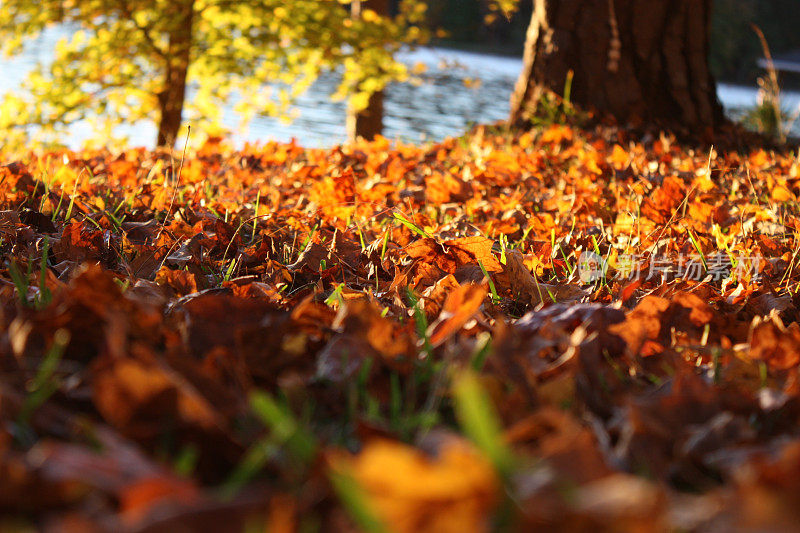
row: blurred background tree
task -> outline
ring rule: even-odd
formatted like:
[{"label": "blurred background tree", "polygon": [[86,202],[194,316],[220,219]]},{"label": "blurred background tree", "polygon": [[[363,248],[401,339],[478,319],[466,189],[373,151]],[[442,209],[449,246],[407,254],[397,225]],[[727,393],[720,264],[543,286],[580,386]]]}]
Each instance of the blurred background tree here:
[{"label": "blurred background tree", "polygon": [[158,124],[157,145],[173,146],[185,118],[208,132],[220,126],[222,102],[237,101],[236,109],[244,124],[256,113],[279,114],[323,72],[342,68],[342,80],[334,97],[347,98],[353,110],[365,109],[371,95],[391,81],[406,79],[409,69],[393,57],[406,44],[425,42],[427,31],[419,24],[424,20],[426,4],[418,0],[401,0],[395,16],[383,16],[364,8],[358,18],[350,18],[349,0],[264,0],[257,2],[217,0],[4,0],[0,5],[0,49],[9,56],[21,52],[26,41],[52,26],[61,25],[72,31],[72,38],[60,41],[51,64],[38,66],[25,81],[23,94],[7,95],[0,106],[0,132],[26,132],[25,125],[37,124],[51,133],[66,125],[88,118],[99,121],[108,133],[118,124],[149,120]]},{"label": "blurred background tree", "polygon": [[522,2],[516,7],[516,0],[428,0],[427,21],[430,30],[438,34],[437,45],[481,52],[514,55],[521,55],[532,10],[532,2]]}]

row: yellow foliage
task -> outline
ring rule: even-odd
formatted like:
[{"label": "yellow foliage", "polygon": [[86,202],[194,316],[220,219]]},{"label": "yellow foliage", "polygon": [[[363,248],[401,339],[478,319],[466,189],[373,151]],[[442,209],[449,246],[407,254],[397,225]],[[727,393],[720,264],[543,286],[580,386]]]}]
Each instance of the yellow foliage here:
[{"label": "yellow foliage", "polygon": [[334,456],[333,468],[349,473],[361,485],[378,514],[393,532],[444,532],[463,533],[487,531],[486,518],[498,499],[499,482],[490,464],[470,446],[462,441],[454,439],[445,443],[436,458],[428,457],[415,448],[388,440],[376,440],[369,442],[358,456]]},{"label": "yellow foliage", "polygon": [[[192,118],[193,130],[217,130],[221,120],[220,107],[236,92],[244,125],[255,114],[287,115],[292,102],[322,73],[344,67],[344,77],[336,93],[358,107],[389,82],[407,80],[407,69],[393,57],[402,46],[426,41],[428,32],[419,25],[426,9],[422,0],[403,0],[397,17],[382,16],[366,8],[357,21],[351,17],[347,1],[269,0],[252,4],[239,2],[212,3],[205,0],[176,0],[172,2],[137,0],[122,3],[72,2],[37,3],[26,0],[10,0],[0,3],[0,42],[6,53],[20,53],[23,42],[53,25],[68,24],[75,29],[73,37],[59,41],[52,64],[36,67],[22,87],[24,93],[16,100],[5,94],[0,123],[0,143],[8,143],[12,134],[19,135],[18,125],[40,125],[56,134],[71,122],[101,117],[106,131],[119,123],[134,124],[139,120],[156,121],[160,119],[158,95],[166,91],[167,68],[178,68],[181,56],[174,50],[184,40],[191,51],[186,83],[197,88],[185,107],[185,116]],[[262,97],[268,87],[291,86],[291,91],[274,91],[275,98]],[[189,8],[194,13],[190,22],[185,15]]]}]

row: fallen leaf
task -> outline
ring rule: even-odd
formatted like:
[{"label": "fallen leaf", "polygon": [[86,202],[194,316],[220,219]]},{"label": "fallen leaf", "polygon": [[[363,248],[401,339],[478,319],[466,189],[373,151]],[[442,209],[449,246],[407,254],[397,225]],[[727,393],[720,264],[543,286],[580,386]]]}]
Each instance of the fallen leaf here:
[{"label": "fallen leaf", "polygon": [[[363,489],[381,518],[397,532],[477,532],[486,530],[485,518],[498,500],[498,481],[489,463],[464,442],[455,440],[446,441],[435,458],[426,457],[419,451],[400,443],[384,440],[373,440],[355,457],[336,454],[331,459],[331,466],[334,471],[350,473]],[[429,509],[437,509],[434,514]]]},{"label": "fallen leaf", "polygon": [[587,297],[588,293],[578,286],[573,284],[550,284],[539,282],[535,279],[525,265],[523,255],[517,250],[507,250],[506,255],[506,263],[504,270],[509,279],[513,292],[528,297],[531,305],[535,306],[541,303],[550,303],[568,301],[577,301]]},{"label": "fallen leaf", "polygon": [[750,346],[749,356],[754,359],[766,362],[772,368],[784,370],[796,367],[800,362],[800,327],[797,323],[793,323],[786,327],[775,313],[764,320],[757,318],[753,321],[748,341]]},{"label": "fallen leaf", "polygon": [[486,288],[480,285],[469,284],[460,286],[448,295],[439,318],[430,327],[429,341],[435,347],[449,338],[465,325],[479,310],[487,294]]}]

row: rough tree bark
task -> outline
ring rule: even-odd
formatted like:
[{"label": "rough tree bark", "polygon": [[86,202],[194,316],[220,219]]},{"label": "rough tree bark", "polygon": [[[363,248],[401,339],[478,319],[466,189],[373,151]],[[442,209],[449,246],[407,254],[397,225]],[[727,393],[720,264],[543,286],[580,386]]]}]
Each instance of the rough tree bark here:
[{"label": "rough tree bark", "polygon": [[[366,109],[357,112],[352,109],[348,109],[346,124],[347,135],[351,141],[361,137],[371,141],[377,135],[381,135],[383,128],[383,107],[384,95],[382,90],[373,94],[370,98]],[[351,13],[354,18],[360,17],[362,8],[368,8],[383,16],[390,15],[390,0],[353,0],[351,4]]]},{"label": "rough tree bark", "polygon": [[725,121],[716,93],[716,84],[708,68],[709,29],[712,0],[534,0],[534,10],[528,30],[523,61],[523,69],[512,94],[510,124],[524,127],[531,111],[547,90],[562,96],[569,70],[574,72],[570,99],[575,103],[609,113],[625,123],[653,122],[666,127],[708,134]]},{"label": "rough tree bark", "polygon": [[191,58],[192,30],[194,7],[192,0],[182,0],[175,7],[180,10],[176,22],[169,34],[168,50],[165,58],[166,66],[163,89],[158,95],[158,101],[160,112],[159,127],[157,137],[157,146],[174,147],[175,142],[178,135],[182,119],[182,114],[186,90],[186,81]]}]

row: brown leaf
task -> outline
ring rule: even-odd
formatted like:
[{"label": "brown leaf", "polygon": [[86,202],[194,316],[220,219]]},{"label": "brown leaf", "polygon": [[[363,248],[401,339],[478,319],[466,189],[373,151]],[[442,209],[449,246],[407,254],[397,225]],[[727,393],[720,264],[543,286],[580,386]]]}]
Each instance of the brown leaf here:
[{"label": "brown leaf", "polygon": [[342,384],[354,379],[362,368],[364,359],[378,355],[367,341],[357,336],[346,334],[340,334],[331,339],[323,349],[318,353],[315,373],[315,377],[338,384]]},{"label": "brown leaf", "polygon": [[640,353],[646,343],[652,343],[658,339],[662,330],[661,317],[669,306],[669,301],[663,298],[654,296],[647,296],[639,303],[635,309],[628,314],[625,321],[610,328],[611,332],[617,334],[625,340],[632,353]]},{"label": "brown leaf", "polygon": [[319,272],[322,260],[328,261],[330,252],[327,246],[314,242],[310,242],[306,247],[299,255],[297,260],[286,267],[292,271],[297,271],[304,267],[308,267],[313,272]]},{"label": "brown leaf", "polygon": [[391,359],[409,360],[416,353],[415,343],[405,330],[397,327],[396,323],[386,318],[381,316],[381,310],[372,303],[366,300],[353,300],[345,303],[340,309],[334,322],[333,327],[366,340],[376,351]]},{"label": "brown leaf", "polygon": [[215,346],[231,347],[235,345],[239,332],[255,327],[268,316],[274,314],[288,315],[287,312],[277,311],[272,304],[262,299],[250,298],[238,298],[232,295],[230,290],[209,289],[181,301],[171,309],[170,314],[184,318],[186,331],[186,338],[191,351],[197,358],[201,357]]},{"label": "brown leaf", "polygon": [[430,326],[430,342],[434,347],[439,345],[452,336],[472,318],[479,310],[487,294],[486,288],[480,285],[469,284],[460,286],[448,295],[439,318]]},{"label": "brown leaf", "polygon": [[187,427],[193,427],[208,431],[216,431],[223,425],[223,421],[212,405],[185,379],[161,363],[154,361],[146,362],[131,358],[125,358],[96,365],[93,383],[93,398],[97,408],[106,420],[124,432],[146,438],[159,433],[162,429],[158,421],[173,418]]},{"label": "brown leaf", "polygon": [[532,306],[536,306],[543,302],[547,303],[580,300],[588,296],[587,292],[575,284],[560,284],[556,285],[538,282],[533,276],[525,265],[522,254],[517,250],[506,250],[506,264],[503,270],[508,277],[510,286],[515,293],[528,297]]},{"label": "brown leaf", "polygon": [[92,435],[100,449],[93,449],[84,445],[47,441],[39,443],[31,452],[36,458],[39,472],[47,479],[53,481],[79,481],[102,491],[118,496],[128,486],[138,480],[170,476],[168,470],[150,459],[137,447],[125,440],[106,426],[92,427]]},{"label": "brown leaf", "polygon": [[122,222],[121,228],[128,239],[132,242],[139,244],[146,244],[154,242],[156,237],[162,230],[162,226],[157,220],[153,219],[145,222]]},{"label": "brown leaf", "polygon": [[672,295],[670,300],[656,296],[648,296],[641,300],[634,310],[629,313],[624,322],[611,327],[610,331],[622,337],[626,342],[631,352],[635,354],[648,355],[661,352],[664,346],[669,344],[671,328],[699,337],[705,326],[713,321],[715,316],[714,311],[705,300],[692,293],[679,292]]},{"label": "brown leaf", "polygon": [[714,319],[715,313],[706,300],[693,293],[679,292],[672,296],[671,303],[689,310],[688,319],[695,326],[700,327],[710,323]]},{"label": "brown leaf", "polygon": [[156,274],[155,282],[161,285],[165,285],[173,289],[178,296],[183,296],[198,292],[198,284],[195,274],[184,270],[174,270],[167,267],[162,267]]},{"label": "brown leaf", "polygon": [[[454,275],[449,274],[438,280],[431,286],[425,289],[422,294],[421,304],[429,321],[434,320],[441,312],[445,301],[451,292],[458,289],[462,284],[458,282]],[[483,277],[482,272],[476,282],[479,283]]]},{"label": "brown leaf", "polygon": [[416,259],[433,259],[438,255],[445,252],[434,239],[428,238],[422,238],[409,243],[404,250],[409,257]]},{"label": "brown leaf", "polygon": [[783,370],[796,367],[800,361],[800,326],[795,322],[786,327],[777,315],[773,315],[765,320],[757,318],[753,321],[749,337],[750,350],[749,355],[754,359],[763,361],[773,368]]},{"label": "brown leaf", "polygon": [[769,292],[757,296],[749,300],[748,305],[757,315],[764,316],[769,315],[773,310],[780,315],[786,312],[795,312],[793,302],[790,295],[776,295]]}]

